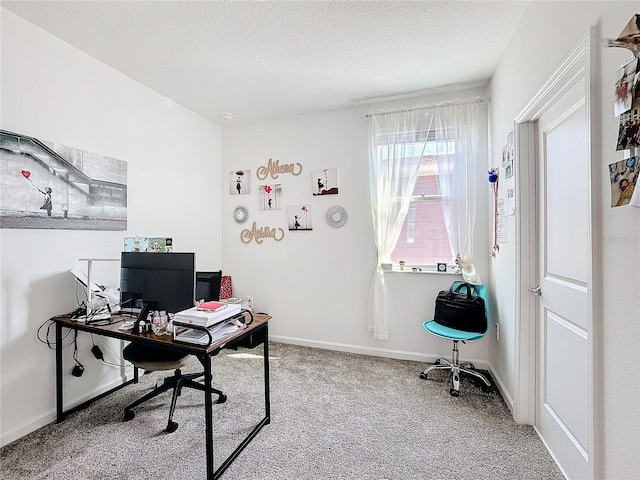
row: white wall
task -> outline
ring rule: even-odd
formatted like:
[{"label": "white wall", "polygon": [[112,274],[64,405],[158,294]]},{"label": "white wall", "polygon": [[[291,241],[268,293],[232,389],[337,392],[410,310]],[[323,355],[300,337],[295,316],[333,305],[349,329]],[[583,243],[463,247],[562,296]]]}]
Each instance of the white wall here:
[{"label": "white wall", "polygon": [[[470,90],[445,93],[376,105],[354,107],[241,126],[224,127],[223,136],[223,177],[238,169],[251,169],[251,195],[229,195],[227,186],[223,195],[223,255],[225,273],[232,275],[235,295],[253,295],[257,310],[271,313],[270,335],[275,340],[391,357],[430,360],[435,356],[450,356],[451,344],[428,334],[422,328],[422,321],[432,318],[435,297],[438,291],[449,287],[459,276],[430,274],[392,273],[386,275],[390,305],[390,338],[386,341],[373,340],[366,328],[366,309],[370,283],[376,260],[370,208],[368,177],[368,122],[363,116],[373,109],[395,106],[409,106],[485,94],[484,87]],[[488,184],[486,180],[486,117],[483,117],[480,136],[482,142],[478,149],[478,205],[476,254],[479,273],[487,275],[490,230],[488,213],[484,207],[488,202]],[[330,167],[338,167],[339,195],[312,197],[311,171]],[[311,204],[313,231],[291,232],[287,230],[286,205]],[[258,227],[283,227],[286,235],[280,243],[266,238],[262,244],[240,242],[240,232],[255,221]],[[269,211],[258,209],[258,185],[280,183],[283,187],[283,210]],[[268,163],[269,157],[283,164],[302,163],[302,175],[283,174],[277,179],[257,180],[256,169]],[[488,365],[487,338],[461,346],[461,356]],[[332,204],[344,207],[349,215],[345,227],[335,229],[326,224],[325,213]],[[245,205],[251,213],[246,225],[236,225],[231,214],[237,205]]]},{"label": "white wall", "polygon": [[[220,194],[221,130],[217,126],[137,83],[1,8],[1,128],[128,161],[128,232],[0,229],[1,286],[0,357],[0,427],[2,446],[53,420],[55,408],[54,352],[36,339],[36,330],[52,315],[73,310],[76,306],[74,281],[68,270],[75,267],[87,268],[78,258],[119,258],[125,236],[172,236],[176,251],[195,251],[198,270],[210,270],[221,266]],[[86,368],[84,376],[79,379],[65,374],[66,405],[76,404],[92,389],[99,390],[119,379],[119,370],[104,366],[91,357],[89,338],[81,334],[79,358]],[[103,284],[118,285],[119,263],[96,266],[94,278]],[[71,348],[66,348],[66,371],[72,370]]]},{"label": "white wall", "polygon": [[[596,249],[602,249],[602,270],[595,273],[603,285],[602,300],[603,314],[596,313],[595,322],[602,322],[603,338],[595,339],[603,353],[595,359],[604,373],[604,387],[596,404],[603,405],[604,458],[597,459],[603,464],[602,478],[628,479],[637,478],[640,467],[638,448],[640,444],[640,379],[636,371],[640,360],[640,324],[637,313],[640,309],[640,297],[633,286],[640,282],[640,258],[637,251],[640,241],[640,210],[629,207],[611,209],[607,165],[624,157],[623,152],[616,152],[617,125],[613,113],[615,74],[622,61],[631,57],[626,49],[602,48],[597,53],[600,59],[599,83],[600,104],[593,106],[601,111],[601,120],[595,131],[601,131],[602,152],[601,165],[601,196],[598,200],[603,210],[601,243]],[[615,38],[633,15],[639,13],[638,2],[531,2],[516,32],[491,81],[491,145],[490,162],[499,165],[501,152],[507,133],[513,129],[513,120],[562,61],[584,36],[591,25],[599,25],[601,37]],[[517,319],[514,302],[515,260],[515,217],[509,217],[508,228],[509,232],[508,243],[501,245],[500,252],[491,265],[491,285],[496,294],[501,333],[501,342],[491,341],[491,363],[510,396],[514,395],[515,371],[515,327]]]}]

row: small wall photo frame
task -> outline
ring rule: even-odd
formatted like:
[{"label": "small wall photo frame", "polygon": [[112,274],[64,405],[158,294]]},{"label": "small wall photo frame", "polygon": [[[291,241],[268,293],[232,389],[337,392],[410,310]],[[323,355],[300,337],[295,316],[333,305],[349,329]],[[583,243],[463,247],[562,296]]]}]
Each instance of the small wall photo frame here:
[{"label": "small wall photo frame", "polygon": [[288,229],[291,231],[309,231],[313,229],[312,227],[311,206],[307,204],[308,205],[295,205],[287,207],[287,213]]},{"label": "small wall photo frame", "polygon": [[282,188],[281,184],[272,184],[270,185],[261,185],[259,188],[259,206],[260,210],[280,210],[282,207]]},{"label": "small wall photo frame", "polygon": [[229,193],[234,195],[251,194],[250,170],[237,170],[229,172]]},{"label": "small wall photo frame", "polygon": [[312,170],[312,191],[314,196],[329,195],[334,195],[339,193],[338,182],[338,172],[337,168],[324,168],[326,169]]}]

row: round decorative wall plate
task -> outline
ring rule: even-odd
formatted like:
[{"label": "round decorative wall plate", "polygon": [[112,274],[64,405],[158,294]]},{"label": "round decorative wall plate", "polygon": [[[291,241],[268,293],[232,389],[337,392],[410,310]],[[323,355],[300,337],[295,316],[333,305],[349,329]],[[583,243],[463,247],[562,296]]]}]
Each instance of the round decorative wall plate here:
[{"label": "round decorative wall plate", "polygon": [[248,209],[244,206],[237,206],[234,211],[233,216],[236,223],[241,224],[245,223],[248,219],[249,215]]},{"label": "round decorative wall plate", "polygon": [[329,225],[334,228],[339,228],[345,225],[347,221],[348,217],[346,210],[340,206],[331,206],[327,211],[326,216],[326,220]]}]

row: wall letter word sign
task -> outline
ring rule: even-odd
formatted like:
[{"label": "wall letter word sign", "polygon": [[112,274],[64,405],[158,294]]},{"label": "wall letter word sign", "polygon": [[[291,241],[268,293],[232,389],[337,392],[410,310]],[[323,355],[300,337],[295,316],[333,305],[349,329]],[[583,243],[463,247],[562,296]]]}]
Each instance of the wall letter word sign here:
[{"label": "wall letter word sign", "polygon": [[290,173],[296,176],[300,175],[302,171],[302,165],[299,163],[293,163],[280,165],[278,160],[273,161],[270,157],[267,166],[262,166],[257,169],[257,175],[258,179],[263,180],[270,174],[273,179],[278,179],[279,174]]},{"label": "wall letter word sign", "polygon": [[284,229],[280,228],[273,228],[266,226],[257,228],[256,222],[253,222],[252,229],[243,229],[240,236],[243,243],[249,243],[253,240],[260,245],[263,242],[265,238],[271,238],[277,241],[281,241],[284,236]]}]

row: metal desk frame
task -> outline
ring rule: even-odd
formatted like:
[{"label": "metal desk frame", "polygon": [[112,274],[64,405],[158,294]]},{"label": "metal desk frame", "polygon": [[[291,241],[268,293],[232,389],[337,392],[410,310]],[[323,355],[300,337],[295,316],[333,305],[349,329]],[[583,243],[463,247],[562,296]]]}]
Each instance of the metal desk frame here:
[{"label": "metal desk frame", "polygon": [[[269,359],[268,350],[268,320],[272,317],[264,315],[256,315],[253,323],[238,333],[206,347],[176,342],[167,336],[157,336],[152,333],[136,335],[126,331],[118,330],[121,320],[113,315],[114,323],[104,326],[89,325],[71,319],[70,315],[60,315],[50,319],[56,324],[56,400],[57,422],[63,421],[66,414],[82,409],[91,403],[129,384],[138,382],[138,369],[134,367],[134,378],[129,380],[66,411],[63,405],[63,381],[62,332],[63,328],[86,332],[127,341],[140,343],[196,356],[204,368],[206,464],[207,480],[217,480],[264,426],[270,423]],[[258,343],[263,345],[265,408],[265,415],[239,445],[216,469],[214,464],[213,445],[212,378],[211,357],[216,356],[223,348],[231,348],[250,338],[257,337]]]}]

